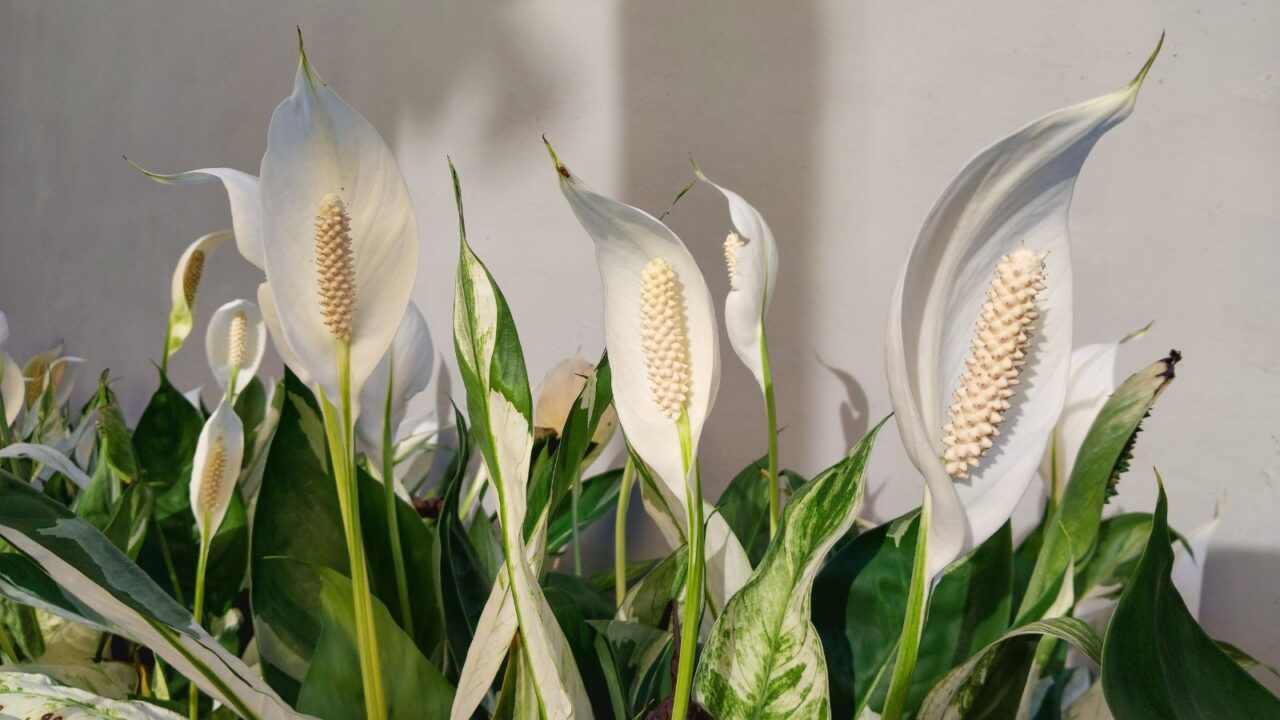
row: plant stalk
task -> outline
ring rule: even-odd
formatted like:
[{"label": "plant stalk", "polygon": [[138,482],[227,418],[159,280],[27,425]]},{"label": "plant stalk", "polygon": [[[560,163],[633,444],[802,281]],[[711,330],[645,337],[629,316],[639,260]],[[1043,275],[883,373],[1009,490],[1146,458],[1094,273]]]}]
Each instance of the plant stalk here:
[{"label": "plant stalk", "polygon": [[635,467],[630,455],[628,455],[621,479],[615,521],[615,547],[614,558],[615,580],[614,578],[616,606],[620,608],[625,600],[627,589],[627,516],[630,498],[635,475]]},{"label": "plant stalk", "polygon": [[[693,457],[690,428],[687,413],[682,412],[678,423],[684,471],[686,476],[688,567],[685,589],[685,602],[680,638],[680,647],[673,702],[672,720],[686,720],[692,693],[692,683],[695,669],[697,645],[702,611],[703,590],[705,530],[703,518],[700,472]],[[689,469],[693,469],[693,483],[688,483]]]},{"label": "plant stalk", "polygon": [[377,643],[370,584],[364,551],[357,494],[349,363],[350,345],[342,341],[338,347],[338,363],[341,400],[341,415],[333,406],[321,388],[320,398],[349,558],[357,641],[359,653],[366,715],[369,720],[384,720],[387,715]]},{"label": "plant stalk", "polygon": [[[206,513],[205,524],[209,537],[202,537],[198,557],[195,584],[193,614],[196,624],[203,627],[205,584],[208,558],[212,535],[216,532],[216,528],[209,527],[209,518]],[[192,682],[189,693],[189,720],[199,720],[199,688]]]},{"label": "plant stalk", "polygon": [[778,450],[776,405],[769,352],[763,322],[760,327],[760,351],[764,384],[764,398],[766,411],[768,432],[768,471],[767,476],[769,504],[769,536],[771,540],[776,534],[778,529],[780,514],[779,456]]},{"label": "plant stalk", "polygon": [[920,513],[911,581],[902,632],[898,645],[898,652],[881,716],[883,720],[899,720],[904,714],[918,656],[928,600],[928,588],[931,580],[926,577],[927,567],[927,545],[931,508],[931,497],[926,489]]},{"label": "plant stalk", "polygon": [[415,637],[404,558],[398,522],[397,499],[395,491],[393,430],[391,426],[393,395],[392,391],[394,372],[392,361],[388,359],[388,379],[384,410],[384,417],[382,439],[382,478],[385,496],[386,520],[393,560],[400,610],[401,626],[410,638]]}]

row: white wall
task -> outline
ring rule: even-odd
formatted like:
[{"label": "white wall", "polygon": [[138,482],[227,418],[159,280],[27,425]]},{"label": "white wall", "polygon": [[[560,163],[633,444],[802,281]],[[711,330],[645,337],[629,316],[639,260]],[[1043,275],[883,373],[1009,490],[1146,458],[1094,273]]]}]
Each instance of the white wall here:
[{"label": "white wall", "polygon": [[[164,172],[218,164],[256,170],[270,112],[289,90],[295,63],[294,25],[304,27],[310,55],[329,83],[373,121],[398,151],[417,203],[424,250],[416,295],[448,360],[438,389],[460,393],[447,342],[457,232],[444,158],[451,153],[462,173],[474,245],[502,284],[515,311],[534,376],[576,348],[595,355],[602,343],[599,285],[589,244],[562,201],[538,136],[548,132],[566,162],[598,188],[651,210],[663,208],[690,177],[685,155],[692,150],[706,171],[758,204],[777,232],[784,265],[770,325],[781,405],[783,461],[805,473],[822,469],[889,410],[881,357],[884,320],[893,277],[933,198],[974,151],[1046,111],[1114,89],[1131,78],[1164,29],[1169,37],[1132,118],[1102,141],[1083,173],[1073,212],[1078,342],[1109,340],[1156,318],[1151,335],[1125,349],[1121,366],[1131,372],[1176,346],[1186,354],[1179,378],[1150,419],[1120,497],[1125,508],[1149,510],[1154,501],[1153,463],[1166,475],[1176,525],[1189,531],[1226,495],[1228,512],[1210,554],[1204,617],[1212,633],[1280,662],[1280,523],[1280,350],[1276,189],[1280,186],[1280,8],[1266,3],[1021,3],[787,3],[385,2],[370,10],[328,2],[1,2],[0,7],[0,303],[13,325],[13,352],[22,358],[60,339],[89,359],[85,379],[110,366],[127,409],[137,415],[154,385],[172,265],[186,242],[229,223],[221,189],[156,187],[128,168],[121,153]],[[750,377],[726,351],[723,388],[703,449],[712,494],[762,447],[763,426]],[[722,201],[703,188],[684,199],[670,220],[693,248],[718,296],[724,289],[718,246],[727,228]],[[917,503],[921,485],[891,433],[876,448],[872,510],[884,518]],[[256,272],[227,250],[208,266],[195,338],[217,304],[254,292]],[[181,385],[210,384],[198,339],[173,361]],[[640,551],[656,553],[661,545],[636,516]]]}]

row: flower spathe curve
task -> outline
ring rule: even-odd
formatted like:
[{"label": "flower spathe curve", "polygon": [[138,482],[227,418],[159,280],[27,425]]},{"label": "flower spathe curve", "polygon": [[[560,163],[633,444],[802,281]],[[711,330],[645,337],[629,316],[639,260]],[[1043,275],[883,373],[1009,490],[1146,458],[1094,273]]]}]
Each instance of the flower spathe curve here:
[{"label": "flower spathe curve", "polygon": [[621,426],[632,448],[679,498],[684,497],[687,480],[676,423],[654,399],[646,362],[642,304],[642,278],[651,261],[662,260],[679,283],[685,316],[685,348],[688,359],[688,392],[683,407],[688,416],[692,449],[695,454],[702,428],[714,402],[719,383],[719,350],[714,308],[706,282],[685,245],[669,228],[647,213],[594,192],[557,161],[561,189],[575,215],[594,242],[599,270],[604,287],[606,339],[613,380],[614,402]]},{"label": "flower spathe curve", "polygon": [[6,315],[0,310],[0,398],[3,402],[4,408],[4,420],[6,427],[13,425],[17,418],[22,408],[25,396],[25,383],[22,371],[16,362],[7,352],[5,348],[9,337],[9,325]]},{"label": "flower spathe curve", "polygon": [[427,323],[417,305],[411,302],[408,306],[387,352],[371,374],[361,397],[362,412],[357,420],[355,432],[364,452],[370,458],[381,457],[385,403],[390,379],[392,400],[391,421],[393,443],[401,438],[394,436],[404,419],[409,401],[425,389],[431,378],[434,360],[434,347]]},{"label": "flower spathe curve", "polygon": [[[417,269],[417,228],[405,182],[391,152],[373,127],[324,83],[301,52],[293,93],[278,106],[272,117],[260,180],[265,270],[285,341],[300,367],[335,403],[341,397],[337,357],[339,344],[349,335],[351,399],[355,406],[366,381],[387,350],[408,304]],[[333,220],[335,198],[346,221],[339,228],[327,223]],[[334,330],[334,311],[350,322],[341,332]],[[343,265],[348,252],[350,267]]]},{"label": "flower spathe curve", "polygon": [[[596,366],[578,353],[561,361],[548,370],[533,392],[535,398],[534,417],[534,428],[560,435],[575,403],[578,399],[590,378],[596,372]],[[618,423],[616,410],[611,404],[602,414],[591,442],[600,447],[608,443],[614,434]]]},{"label": "flower spathe curve", "polygon": [[217,530],[226,515],[241,467],[244,449],[244,435],[242,422],[224,397],[207,420],[199,436],[192,465],[192,473],[189,487],[190,503],[201,537],[207,542]]},{"label": "flower spathe curve", "polygon": [[246,300],[235,300],[225,304],[216,310],[209,323],[206,334],[206,352],[211,371],[224,393],[232,377],[235,376],[235,386],[232,390],[233,397],[239,395],[255,376],[265,351],[267,331],[259,306]]},{"label": "flower spathe curve", "polygon": [[241,255],[258,269],[264,269],[262,203],[258,178],[242,171],[230,168],[203,168],[175,174],[161,174],[152,172],[131,161],[133,167],[158,183],[170,185],[197,185],[220,181],[227,192],[236,244]]},{"label": "flower spathe curve", "polygon": [[[1065,397],[1071,354],[1072,278],[1067,216],[1075,181],[1088,153],[1101,136],[1129,115],[1154,54],[1137,78],[1122,90],[1049,114],[989,147],[970,161],[937,201],[910,250],[891,302],[886,341],[886,364],[893,408],[907,453],[924,477],[933,508],[927,543],[927,575],[932,578],[954,559],[987,539],[1009,518],[1037,469]],[[1003,256],[1023,246],[1045,255],[1044,274],[1047,286],[1036,298],[1039,316],[1035,341],[1028,350],[1017,398],[987,459],[965,480],[953,481],[944,466],[942,436],[951,393],[963,371],[974,319],[983,303],[991,274]]]},{"label": "flower spathe curve", "polygon": [[175,267],[171,282],[171,307],[166,344],[166,352],[171,355],[179,350],[194,326],[194,306],[207,258],[210,253],[232,235],[226,231],[219,231],[202,236],[190,244],[184,251]]},{"label": "flower spathe curve", "polygon": [[773,296],[778,270],[778,252],[775,238],[768,224],[759,211],[735,192],[719,185],[707,178],[695,162],[693,166],[698,178],[720,192],[727,200],[731,221],[735,231],[725,239],[724,250],[731,287],[725,299],[725,325],[731,346],[741,361],[752,373],[763,391],[766,385],[761,352],[763,325]]}]

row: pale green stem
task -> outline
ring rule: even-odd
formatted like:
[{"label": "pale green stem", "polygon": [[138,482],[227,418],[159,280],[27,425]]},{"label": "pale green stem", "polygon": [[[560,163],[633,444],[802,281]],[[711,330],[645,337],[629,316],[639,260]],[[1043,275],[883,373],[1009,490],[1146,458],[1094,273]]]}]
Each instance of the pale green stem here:
[{"label": "pale green stem", "polygon": [[472,506],[482,498],[487,487],[488,483],[478,476],[475,481],[464,498],[460,506],[459,515],[460,518],[466,518]]},{"label": "pale green stem", "polygon": [[239,366],[233,366],[229,376],[225,396],[226,400],[229,405],[234,405],[236,394],[236,388],[238,381],[238,375],[240,370]]},{"label": "pale green stem", "polygon": [[402,627],[410,638],[415,636],[409,597],[407,577],[398,523],[397,498],[394,489],[394,448],[391,423],[393,399],[393,366],[389,356],[388,361],[388,379],[384,410],[384,417],[382,439],[382,478],[385,496],[386,520],[393,559],[400,609]]},{"label": "pale green stem", "polygon": [[[677,425],[679,433],[686,487],[688,534],[687,532],[688,568],[685,589],[685,603],[680,638],[680,650],[674,694],[672,720],[685,720],[691,698],[697,646],[702,609],[703,589],[705,531],[703,519],[700,473],[694,461],[689,420],[686,412],[682,412]],[[688,483],[689,470],[693,469],[693,482]]]},{"label": "pale green stem", "polygon": [[338,362],[341,408],[340,417],[322,389],[319,393],[334,474],[350,565],[355,622],[367,719],[382,720],[387,717],[380,658],[378,652],[371,591],[363,544],[356,483],[349,361],[350,343],[340,342],[338,346]]},{"label": "pale green stem", "polygon": [[160,365],[160,370],[163,376],[167,377],[167,368],[170,355],[170,339],[172,331],[172,317],[166,320],[166,328],[164,336],[164,349],[162,353],[162,359]]},{"label": "pale green stem", "polygon": [[[210,519],[209,514],[205,513],[205,525],[208,537],[202,537],[198,557],[198,561],[196,573],[193,616],[197,624],[203,626],[203,619],[206,572],[211,538],[216,529],[209,526]],[[190,687],[189,698],[189,720],[199,720],[199,689],[193,682]]]},{"label": "pale green stem", "polygon": [[918,656],[928,600],[928,589],[931,581],[927,576],[927,544],[931,511],[931,497],[926,490],[919,518],[911,581],[907,601],[907,606],[895,664],[882,713],[882,720],[897,720],[903,716]]},{"label": "pale green stem", "polygon": [[615,522],[615,550],[614,555],[615,577],[615,597],[617,607],[621,607],[625,599],[627,591],[627,516],[629,504],[635,473],[635,467],[632,459],[628,456],[621,479]]},{"label": "pale green stem", "polygon": [[775,396],[767,341],[762,321],[760,328],[760,351],[764,384],[764,398],[767,418],[768,436],[768,474],[767,478],[769,498],[769,538],[776,536],[780,515],[780,497],[777,418]]}]

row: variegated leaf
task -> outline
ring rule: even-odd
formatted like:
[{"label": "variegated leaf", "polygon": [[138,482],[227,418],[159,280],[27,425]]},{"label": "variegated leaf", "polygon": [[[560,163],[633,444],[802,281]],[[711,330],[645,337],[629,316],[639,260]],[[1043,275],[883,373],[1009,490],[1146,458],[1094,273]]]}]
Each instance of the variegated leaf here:
[{"label": "variegated leaf", "polygon": [[[527,480],[532,448],[532,403],[525,365],[513,317],[497,284],[466,241],[460,186],[451,164],[459,215],[460,251],[454,310],[455,348],[466,393],[470,422],[498,501],[510,596],[509,611],[499,597],[496,610],[484,614],[500,625],[515,615],[521,641],[519,646],[546,719],[592,718],[590,703],[568,644],[540,588],[535,570],[528,561],[530,548],[523,531],[527,508]],[[469,718],[482,682],[485,688],[491,679],[467,671],[466,666],[489,663],[496,649],[482,639],[470,646],[452,712],[453,718]],[[500,576],[496,586],[501,587],[505,579]]]},{"label": "variegated leaf", "polygon": [[843,461],[828,469],[792,496],[785,509],[780,529],[757,570],[716,621],[702,656],[694,686],[699,700],[718,720],[785,718],[789,720],[830,718],[826,664],[821,640],[810,619],[811,589],[825,554],[854,523],[865,491],[862,479],[874,440],[883,422],[870,432]]},{"label": "variegated leaf", "polygon": [[0,718],[12,716],[22,718],[79,718],[85,720],[181,720],[181,716],[155,705],[143,702],[128,702],[112,700],[77,688],[59,685],[45,676],[27,673],[6,672],[0,674]]}]

